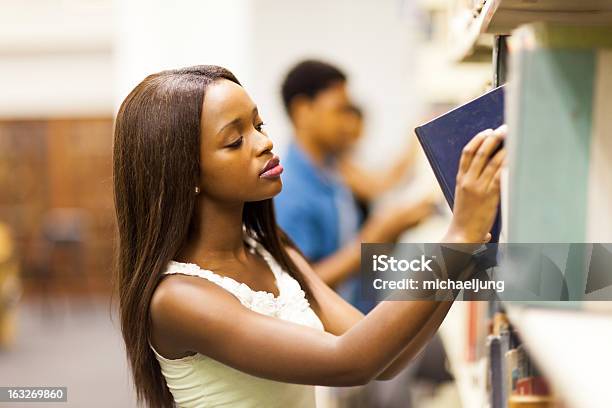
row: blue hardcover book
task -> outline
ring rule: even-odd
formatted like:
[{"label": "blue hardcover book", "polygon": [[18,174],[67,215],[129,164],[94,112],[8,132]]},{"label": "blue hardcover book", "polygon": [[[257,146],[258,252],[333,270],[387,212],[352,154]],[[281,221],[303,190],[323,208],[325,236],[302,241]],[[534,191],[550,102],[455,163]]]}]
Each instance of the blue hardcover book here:
[{"label": "blue hardcover book", "polygon": [[[452,210],[453,207],[457,173],[463,147],[480,131],[490,128],[494,129],[504,124],[504,86],[502,85],[469,102],[454,109],[416,128],[415,132],[439,183],[446,199]],[[498,242],[501,228],[501,212],[498,207],[497,218],[491,231],[492,238],[491,242]]]}]

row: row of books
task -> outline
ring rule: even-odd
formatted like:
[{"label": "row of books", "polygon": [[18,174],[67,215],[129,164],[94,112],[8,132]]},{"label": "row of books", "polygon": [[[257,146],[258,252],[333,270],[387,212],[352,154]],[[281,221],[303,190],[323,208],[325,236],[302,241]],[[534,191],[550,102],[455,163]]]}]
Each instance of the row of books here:
[{"label": "row of books", "polygon": [[551,408],[560,406],[545,378],[538,370],[527,352],[518,335],[513,329],[503,311],[497,311],[492,318],[491,332],[486,338],[486,355],[488,370],[487,391],[490,408]]}]

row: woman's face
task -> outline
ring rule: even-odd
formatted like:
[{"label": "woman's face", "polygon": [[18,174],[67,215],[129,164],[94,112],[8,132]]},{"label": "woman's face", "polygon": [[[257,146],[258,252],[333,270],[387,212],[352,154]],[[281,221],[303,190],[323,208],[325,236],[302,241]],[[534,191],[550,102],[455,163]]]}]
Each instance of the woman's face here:
[{"label": "woman's face", "polygon": [[262,128],[263,122],[254,103],[242,87],[233,82],[224,79],[216,81],[208,87],[204,98],[201,122],[200,176],[201,192],[207,197],[217,201],[228,202],[241,202],[258,201],[271,198],[280,192],[283,186],[280,177],[283,168],[276,163],[275,156],[272,152],[273,144]]}]

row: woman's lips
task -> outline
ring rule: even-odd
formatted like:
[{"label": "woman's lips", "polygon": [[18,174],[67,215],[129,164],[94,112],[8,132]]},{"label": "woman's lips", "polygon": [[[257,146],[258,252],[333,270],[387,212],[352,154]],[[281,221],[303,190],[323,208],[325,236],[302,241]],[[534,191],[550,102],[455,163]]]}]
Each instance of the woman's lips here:
[{"label": "woman's lips", "polygon": [[283,171],[283,167],[279,164],[279,160],[278,156],[275,156],[267,162],[260,174],[260,178],[275,178],[280,176]]}]

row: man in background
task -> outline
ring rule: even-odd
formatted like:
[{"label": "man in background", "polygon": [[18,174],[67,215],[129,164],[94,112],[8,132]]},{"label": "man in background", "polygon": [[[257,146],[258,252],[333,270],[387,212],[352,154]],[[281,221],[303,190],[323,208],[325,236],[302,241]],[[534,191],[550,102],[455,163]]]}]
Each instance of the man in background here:
[{"label": "man in background", "polygon": [[[387,172],[366,172],[346,160],[347,153],[360,136],[362,125],[362,112],[352,104],[348,94],[346,75],[334,66],[320,61],[309,60],[300,63],[290,70],[282,84],[282,95],[285,108],[293,126],[294,137],[282,162],[284,168],[282,192],[274,199],[278,223],[306,256],[316,273],[342,296],[365,314],[377,304],[373,288],[363,287],[357,275],[360,267],[361,243],[385,243],[395,241],[402,232],[418,223],[432,212],[434,201],[429,197],[412,204],[398,204],[368,216],[367,204],[393,185],[412,162],[410,157],[404,158]],[[405,373],[384,384],[373,383],[360,387],[350,387],[332,390],[338,407],[410,407],[410,389],[406,386],[412,373],[410,367]],[[435,354],[443,359],[444,354],[438,349]],[[443,366],[438,360],[435,365]]]},{"label": "man in background", "polygon": [[282,86],[282,95],[285,108],[292,123],[295,136],[282,162],[284,168],[282,193],[275,199],[275,207],[279,224],[307,257],[316,273],[329,285],[364,313],[369,312],[375,303],[372,299],[361,296],[357,274],[360,264],[360,246],[362,242],[394,242],[405,229],[417,224],[433,210],[432,200],[426,199],[410,205],[398,205],[378,212],[366,218],[355,199],[354,192],[362,199],[370,200],[377,197],[363,194],[364,190],[382,192],[379,185],[386,185],[390,176],[350,177],[358,172],[355,166],[340,165],[340,159],[355,142],[359,130],[356,126],[356,110],[348,95],[346,75],[337,68],[324,62],[310,60],[299,63],[287,75]]}]

